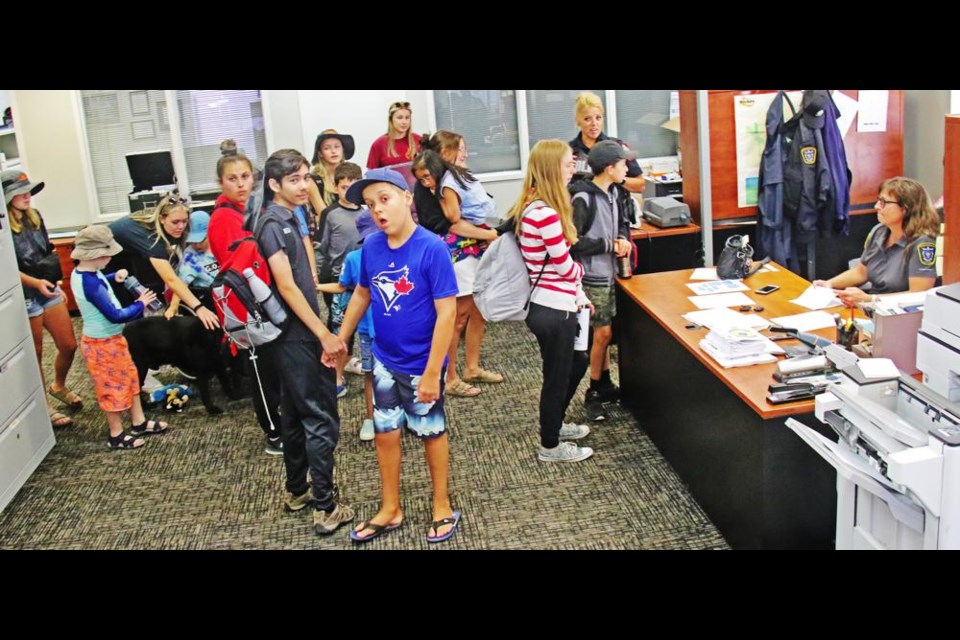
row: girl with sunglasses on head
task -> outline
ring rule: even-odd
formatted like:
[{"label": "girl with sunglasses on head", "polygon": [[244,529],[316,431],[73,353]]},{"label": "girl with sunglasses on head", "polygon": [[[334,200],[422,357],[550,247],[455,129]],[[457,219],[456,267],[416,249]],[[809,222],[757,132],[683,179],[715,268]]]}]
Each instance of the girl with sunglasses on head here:
[{"label": "girl with sunglasses on head", "polygon": [[393,102],[388,109],[388,132],[376,139],[372,145],[367,160],[367,168],[372,169],[391,166],[412,161],[420,149],[421,136],[412,132],[412,113],[409,102]]},{"label": "girl with sunglasses on head", "polygon": [[[828,280],[814,280],[814,285],[834,288],[842,303],[851,307],[863,302],[870,302],[874,294],[908,291],[924,291],[934,287],[936,279],[936,238],[939,233],[940,220],[924,187],[915,180],[903,177],[894,177],[881,183],[875,208],[879,223],[868,234],[860,261],[858,265]],[[859,288],[866,283],[870,284],[869,293]]]},{"label": "girl with sunglasses on head", "polygon": [[[473,300],[473,285],[478,264],[487,242],[496,239],[498,233],[486,225],[486,219],[497,216],[494,203],[481,184],[466,167],[466,146],[463,137],[453,132],[441,130],[423,139],[424,151],[417,156],[412,168],[418,183],[415,188],[415,198],[422,225],[441,236],[451,253],[458,285],[456,325],[449,351],[449,363],[446,376],[446,393],[453,396],[472,397],[479,395],[482,390],[471,383],[499,383],[504,380],[501,374],[483,369],[480,365],[480,350],[485,331],[485,320]],[[458,375],[456,364],[458,342],[465,331],[465,365],[463,378]],[[435,216],[438,201],[442,216]]]},{"label": "girl with sunglasses on head", "polygon": [[183,257],[183,251],[189,231],[189,211],[188,201],[172,193],[165,193],[155,207],[136,212],[115,221],[109,225],[117,242],[122,246],[124,251],[118,257],[117,264],[130,264],[129,270],[146,286],[152,289],[160,296],[165,285],[198,317],[206,328],[211,330],[220,327],[216,314],[204,306],[177,274],[176,269]]},{"label": "girl with sunglasses on head", "polygon": [[[44,181],[33,185],[26,174],[15,168],[1,173],[8,217],[11,227],[15,252],[26,304],[26,309],[42,376],[43,329],[46,328],[53,338],[57,351],[54,367],[54,382],[45,388],[49,394],[63,403],[71,412],[82,408],[82,399],[66,386],[66,378],[72,364],[77,347],[77,342],[66,304],[66,295],[57,283],[60,277],[59,258],[50,241],[42,216],[32,205],[31,199],[45,187]],[[73,419],[48,407],[48,411],[53,426],[59,427],[73,425]]]}]

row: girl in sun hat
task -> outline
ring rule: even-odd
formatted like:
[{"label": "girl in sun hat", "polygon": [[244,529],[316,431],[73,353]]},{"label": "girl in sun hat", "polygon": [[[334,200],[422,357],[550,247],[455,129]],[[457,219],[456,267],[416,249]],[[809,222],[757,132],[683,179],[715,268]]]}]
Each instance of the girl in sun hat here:
[{"label": "girl in sun hat", "polygon": [[[32,183],[24,172],[17,170],[7,170],[0,174],[4,191],[7,213],[11,226],[15,251],[37,358],[43,375],[42,349],[44,327],[51,334],[58,352],[54,364],[54,380],[47,388],[48,393],[74,411],[82,408],[82,399],[66,386],[66,378],[72,364],[77,346],[77,342],[66,304],[66,296],[57,283],[62,276],[58,257],[50,241],[41,213],[31,206],[31,198],[44,189],[45,182]],[[53,425],[59,427],[74,424],[70,417],[50,408],[49,413]]]}]

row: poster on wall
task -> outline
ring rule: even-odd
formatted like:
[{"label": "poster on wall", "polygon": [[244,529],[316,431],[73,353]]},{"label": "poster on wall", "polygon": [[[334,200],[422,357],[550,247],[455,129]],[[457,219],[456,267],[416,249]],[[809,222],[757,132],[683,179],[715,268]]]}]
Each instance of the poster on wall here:
[{"label": "poster on wall", "polygon": [[[759,180],[759,171],[762,154],[766,141],[766,115],[774,98],[779,94],[775,93],[733,95],[736,144],[738,207],[742,208],[757,205]],[[802,91],[786,92],[795,108],[798,109],[802,98]],[[784,101],[784,121],[788,120],[792,114],[789,106]]]}]

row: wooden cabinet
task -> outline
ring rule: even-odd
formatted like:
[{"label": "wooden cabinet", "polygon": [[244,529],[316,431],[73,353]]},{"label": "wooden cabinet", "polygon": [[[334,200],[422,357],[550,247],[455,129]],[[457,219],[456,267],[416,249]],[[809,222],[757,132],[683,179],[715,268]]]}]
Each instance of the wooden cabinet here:
[{"label": "wooden cabinet", "polygon": [[943,284],[949,284],[960,282],[960,116],[948,115],[945,119],[944,195],[944,243]]},{"label": "wooden cabinet", "polygon": [[24,297],[19,281],[16,260],[9,223],[5,218],[0,220],[0,274],[0,303],[0,385],[3,395],[0,405],[0,510],[5,508],[54,445],[55,439],[47,411],[46,400],[27,318]]}]

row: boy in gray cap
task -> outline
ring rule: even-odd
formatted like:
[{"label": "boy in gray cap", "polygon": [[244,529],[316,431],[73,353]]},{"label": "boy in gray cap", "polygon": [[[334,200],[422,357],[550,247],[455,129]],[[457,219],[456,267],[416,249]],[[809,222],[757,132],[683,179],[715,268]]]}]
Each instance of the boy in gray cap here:
[{"label": "boy in gray cap", "polygon": [[573,219],[579,240],[571,249],[572,256],[584,265],[583,290],[595,307],[595,312],[589,321],[592,328],[592,346],[590,350],[590,386],[585,395],[585,408],[588,418],[594,422],[607,419],[602,403],[619,399],[619,390],[610,379],[609,345],[612,338],[612,319],[616,313],[614,284],[616,271],[615,258],[629,255],[631,248],[629,221],[618,206],[616,186],[625,182],[627,175],[627,161],[636,158],[636,153],[611,140],[604,140],[596,143],[591,149],[587,161],[593,175],[592,180],[577,183],[573,200]]}]

